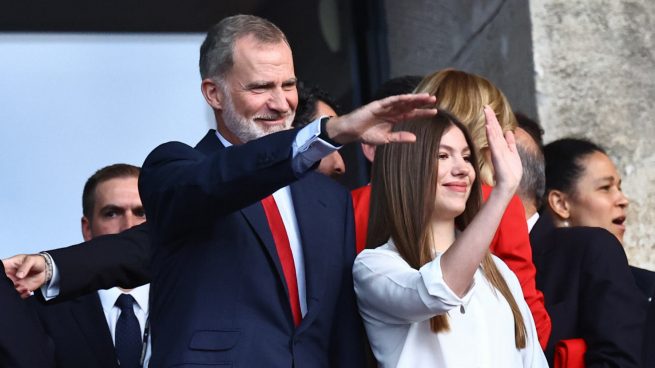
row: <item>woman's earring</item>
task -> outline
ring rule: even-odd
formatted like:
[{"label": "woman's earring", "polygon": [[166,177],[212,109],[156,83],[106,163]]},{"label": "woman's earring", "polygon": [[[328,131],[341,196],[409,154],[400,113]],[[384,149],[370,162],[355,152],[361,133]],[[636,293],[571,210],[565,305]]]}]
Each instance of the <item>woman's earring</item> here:
[{"label": "woman's earring", "polygon": [[570,227],[570,224],[568,220],[563,220],[561,223],[562,227]]}]

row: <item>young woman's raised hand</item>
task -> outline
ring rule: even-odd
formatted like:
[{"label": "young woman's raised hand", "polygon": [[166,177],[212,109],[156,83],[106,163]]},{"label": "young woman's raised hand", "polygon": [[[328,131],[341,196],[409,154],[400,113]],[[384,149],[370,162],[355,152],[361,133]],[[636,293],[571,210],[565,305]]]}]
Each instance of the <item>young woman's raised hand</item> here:
[{"label": "young woman's raised hand", "polygon": [[496,188],[506,190],[513,194],[516,190],[521,179],[522,173],[522,168],[521,161],[516,146],[514,135],[511,131],[503,132],[493,110],[489,106],[485,106],[484,110],[486,122],[486,132],[495,174]]}]

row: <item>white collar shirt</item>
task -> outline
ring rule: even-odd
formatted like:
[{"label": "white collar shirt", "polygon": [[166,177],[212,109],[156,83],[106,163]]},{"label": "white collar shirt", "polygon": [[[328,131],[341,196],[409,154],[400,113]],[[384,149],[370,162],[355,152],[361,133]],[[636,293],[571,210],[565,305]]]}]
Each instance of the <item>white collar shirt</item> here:
[{"label": "white collar shirt", "polygon": [[115,334],[116,324],[121,313],[120,308],[115,304],[119,296],[124,293],[132,295],[136,302],[133,306],[135,314],[139,322],[142,337],[145,331],[146,323],[148,316],[149,288],[149,284],[146,284],[133,289],[128,292],[124,292],[120,289],[116,287],[105,290],[98,290],[98,294],[100,299],[113,342],[115,343]]},{"label": "white collar shirt", "polygon": [[528,232],[529,231],[530,233],[532,229],[535,225],[539,218],[540,217],[538,212],[535,212],[531,217],[527,219]]}]

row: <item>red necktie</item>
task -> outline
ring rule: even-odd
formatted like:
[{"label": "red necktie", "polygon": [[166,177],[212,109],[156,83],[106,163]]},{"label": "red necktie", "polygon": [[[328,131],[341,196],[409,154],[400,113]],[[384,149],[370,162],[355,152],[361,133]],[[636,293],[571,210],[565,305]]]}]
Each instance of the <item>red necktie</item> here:
[{"label": "red necktie", "polygon": [[296,274],[295,265],[289,241],[283,221],[275,201],[272,195],[262,199],[262,204],[267,217],[268,223],[272,233],[278,255],[282,268],[289,293],[289,300],[294,321],[296,327],[300,324],[302,317],[299,300],[298,288]]}]

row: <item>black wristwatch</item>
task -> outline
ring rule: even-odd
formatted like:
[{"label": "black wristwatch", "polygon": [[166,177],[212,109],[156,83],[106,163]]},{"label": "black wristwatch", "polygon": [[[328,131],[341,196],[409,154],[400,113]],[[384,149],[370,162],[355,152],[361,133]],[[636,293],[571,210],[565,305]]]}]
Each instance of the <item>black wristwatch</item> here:
[{"label": "black wristwatch", "polygon": [[336,142],[328,136],[326,129],[326,125],[331,116],[326,116],[320,119],[320,133],[318,137],[329,144],[333,146],[338,147],[342,146],[342,145]]}]

